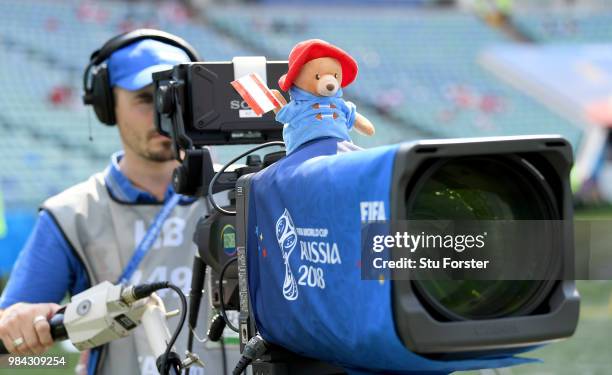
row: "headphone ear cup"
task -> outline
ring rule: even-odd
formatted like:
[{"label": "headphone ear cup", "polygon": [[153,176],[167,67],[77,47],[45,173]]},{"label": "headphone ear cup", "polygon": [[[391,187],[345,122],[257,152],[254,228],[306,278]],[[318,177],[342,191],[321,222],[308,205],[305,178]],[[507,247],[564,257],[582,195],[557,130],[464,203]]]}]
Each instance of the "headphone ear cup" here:
[{"label": "headphone ear cup", "polygon": [[83,88],[84,90],[83,101],[85,105],[92,105],[98,119],[104,124],[111,126],[116,124],[114,97],[110,83],[108,70],[105,61],[117,50],[137,41],[145,39],[151,39],[160,41],[167,44],[175,46],[183,50],[193,62],[200,61],[200,58],[194,48],[185,41],[178,37],[158,30],[146,29],[139,29],[122,34],[110,39],[99,49],[93,52],[90,58],[90,62],[85,69],[83,77]]},{"label": "headphone ear cup", "polygon": [[94,68],[92,75],[92,81],[91,92],[93,97],[92,104],[95,112],[99,120],[104,124],[111,126],[116,124],[114,105],[114,100],[107,69],[106,64]]}]

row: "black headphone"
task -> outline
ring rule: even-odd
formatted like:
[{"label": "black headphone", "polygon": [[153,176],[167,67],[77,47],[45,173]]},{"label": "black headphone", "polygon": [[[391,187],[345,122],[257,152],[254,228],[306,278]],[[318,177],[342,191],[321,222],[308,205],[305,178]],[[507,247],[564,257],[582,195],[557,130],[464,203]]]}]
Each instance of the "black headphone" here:
[{"label": "black headphone", "polygon": [[93,52],[90,58],[90,62],[85,69],[83,77],[83,85],[84,89],[83,102],[86,105],[92,105],[96,114],[98,119],[103,123],[110,126],[115,125],[116,121],[114,107],[114,100],[107,67],[106,61],[112,53],[128,45],[144,39],[153,39],[180,48],[188,55],[192,62],[200,61],[200,59],[196,51],[191,45],[181,38],[165,32],[153,29],[139,29],[124,33],[110,39],[99,49]]}]

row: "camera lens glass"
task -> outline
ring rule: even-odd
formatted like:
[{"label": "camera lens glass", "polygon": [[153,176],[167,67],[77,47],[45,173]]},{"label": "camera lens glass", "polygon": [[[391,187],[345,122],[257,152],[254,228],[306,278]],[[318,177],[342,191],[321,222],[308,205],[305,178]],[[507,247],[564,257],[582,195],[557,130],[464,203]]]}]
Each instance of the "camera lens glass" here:
[{"label": "camera lens glass", "polygon": [[[545,182],[533,167],[520,158],[512,159],[477,157],[468,157],[439,162],[415,185],[414,194],[408,195],[407,218],[411,220],[423,220],[484,221],[491,223],[496,220],[550,220],[557,219],[555,204],[552,195]],[[421,278],[414,281],[417,291],[434,310],[449,320],[487,319],[528,314],[539,306],[554,284],[547,280],[511,280],[512,275],[505,275],[501,278],[497,275],[477,280],[462,280],[461,275],[474,270],[451,270],[446,280]],[[549,259],[545,252],[553,253],[551,241],[545,236],[535,236],[533,247],[539,251],[533,254],[533,258],[524,260],[526,265],[542,263],[541,259]],[[489,254],[488,259],[502,258],[513,251],[505,244],[488,237],[487,248],[493,249],[494,254]]]}]

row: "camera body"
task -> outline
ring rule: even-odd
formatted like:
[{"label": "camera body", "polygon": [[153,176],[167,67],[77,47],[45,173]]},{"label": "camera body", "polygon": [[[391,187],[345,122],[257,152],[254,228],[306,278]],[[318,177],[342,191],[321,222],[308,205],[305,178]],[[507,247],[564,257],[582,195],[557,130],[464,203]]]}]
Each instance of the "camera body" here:
[{"label": "camera body", "polygon": [[[272,342],[307,356],[348,367],[365,368],[382,366],[385,371],[426,370],[455,361],[453,370],[465,369],[462,360],[509,355],[572,335],[578,323],[579,297],[572,276],[574,252],[571,197],[569,176],[572,160],[571,146],[559,136],[525,136],[421,141],[337,155],[334,141],[318,141],[258,173],[241,177],[237,182],[237,228],[238,274],[240,289],[240,330],[244,343],[256,332],[265,332]],[[561,267],[539,279],[514,281],[510,278],[472,281],[405,280],[391,276],[381,281],[364,279],[355,264],[366,267],[366,257],[359,250],[365,238],[359,235],[364,211],[375,203],[387,209],[375,219],[390,221],[410,219],[424,179],[431,180],[440,166],[477,161],[472,171],[485,170],[493,183],[503,174],[510,174],[519,194],[505,201],[509,206],[535,205],[522,194],[522,188],[539,192],[533,200],[545,200],[546,207],[530,219],[560,223],[547,248],[561,260]],[[458,184],[440,186],[438,192],[455,189],[482,190],[482,180],[470,177],[468,168],[462,167]],[[507,197],[500,192],[489,190],[462,204],[481,205],[484,198],[492,208]],[[443,298],[432,294],[426,283],[435,283],[448,292]],[[316,148],[317,162],[301,162],[309,148]],[[444,300],[448,296],[465,299],[458,306],[474,303],[475,307],[462,310],[456,308],[457,301]],[[452,220],[455,208],[448,199],[451,209],[432,219]],[[287,242],[286,230],[278,228],[288,218],[292,239]],[[306,312],[311,307],[320,317],[310,321]],[[397,352],[410,360],[398,361]],[[543,255],[538,262],[548,263],[549,258]],[[367,353],[363,351],[369,342],[374,343]],[[515,179],[513,174],[525,176],[524,180]],[[422,363],[424,357],[436,363]],[[290,289],[292,278],[297,286]],[[530,296],[521,301],[520,294]],[[362,189],[369,182],[371,189]],[[512,251],[508,245],[503,251]]]}]

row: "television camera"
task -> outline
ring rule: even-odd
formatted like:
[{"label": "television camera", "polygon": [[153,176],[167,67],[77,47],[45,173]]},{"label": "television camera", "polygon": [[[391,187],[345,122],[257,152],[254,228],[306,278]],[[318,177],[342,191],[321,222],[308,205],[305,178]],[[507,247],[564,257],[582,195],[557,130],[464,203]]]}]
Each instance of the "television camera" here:
[{"label": "television camera", "polygon": [[[389,313],[398,338],[407,350],[427,359],[448,360],[472,358],[521,350],[571,336],[577,325],[579,300],[574,281],[561,270],[570,268],[573,251],[571,194],[568,179],[572,161],[571,145],[558,135],[419,141],[402,144],[393,151],[387,219],[394,220],[536,220],[561,222],[548,245],[562,245],[554,250],[565,263],[540,276],[543,280],[463,280],[456,273],[451,280],[391,280]],[[280,145],[282,124],[275,122],[272,113],[256,118],[228,83],[250,72],[257,72],[271,88],[277,88],[277,78],[287,70],[285,62],[267,62],[262,58],[237,58],[230,62],[212,62],[181,64],[168,71],[155,74],[157,114],[156,121],[159,131],[172,138],[175,155],[183,164],[175,171],[174,184],[179,193],[211,198],[213,193],[228,190],[229,205],[220,207],[211,200],[216,210],[201,220],[194,235],[201,260],[212,269],[214,306],[223,313],[228,310],[239,310],[238,330],[242,349],[258,374],[341,374],[351,364],[339,357],[327,356],[276,336],[273,326],[282,322],[265,320],[278,315],[261,313],[267,296],[249,268],[262,263],[252,260],[257,252],[256,244],[249,237],[265,223],[253,223],[252,208],[258,197],[253,191],[254,177],[288,159],[282,151],[247,157],[246,165],[230,171],[214,169],[208,146],[235,144],[259,144],[253,151],[271,145]],[[305,173],[302,186],[312,185],[317,175]],[[267,334],[265,347],[259,344],[263,330]],[[276,287],[283,289],[288,286],[286,279]],[[460,199],[454,199],[466,191],[472,191]],[[436,200],[431,200],[432,194],[442,195]],[[231,161],[228,165],[244,157],[246,153]],[[340,184],[330,190],[347,188]]]},{"label": "television camera", "polygon": [[[513,355],[572,335],[578,322],[579,298],[571,272],[574,248],[569,174],[572,163],[572,147],[560,136],[527,136],[415,141],[363,151],[351,144],[340,147],[335,139],[316,140],[288,156],[282,151],[270,152],[261,157],[252,153],[267,147],[282,147],[282,127],[271,114],[256,116],[228,83],[248,73],[257,72],[272,89],[287,67],[287,62],[268,62],[262,57],[242,57],[229,62],[201,62],[177,65],[173,69],[154,74],[157,129],[172,139],[174,155],[181,163],[172,176],[177,193],[208,199],[214,208],[198,222],[193,241],[197,245],[189,307],[190,342],[197,324],[206,324],[210,341],[220,340],[226,326],[238,333],[242,357],[232,373],[241,374],[250,364],[255,374],[341,374],[352,371],[367,372],[451,371],[521,364]],[[372,268],[365,263],[373,253],[366,245],[368,221],[383,222],[386,234],[409,221],[525,221],[558,223],[553,231],[544,231],[534,250],[546,255],[532,261],[544,265],[537,277],[475,279],[462,270],[438,273],[432,278],[390,269],[371,280]],[[99,285],[75,300],[51,320],[53,338],[97,345],[124,336],[141,321],[151,336],[161,373],[178,372],[199,361],[196,354],[183,361],[170,350],[175,339],[164,328],[164,308],[148,297],[154,290],[173,286],[164,284],[136,286]],[[234,144],[257,145],[220,168],[214,166],[209,147]],[[212,305],[221,313],[211,324],[197,321],[207,269],[210,269]],[[91,310],[102,323],[97,332],[79,331],[79,323]],[[488,256],[505,258],[511,247],[496,241]],[[400,259],[402,250],[389,245],[389,259]],[[237,324],[226,314],[233,310],[238,314]],[[228,167],[246,156],[246,165]],[[318,188],[317,179],[335,182]],[[221,205],[220,192],[228,196]],[[94,307],[82,301],[98,301]]]}]

